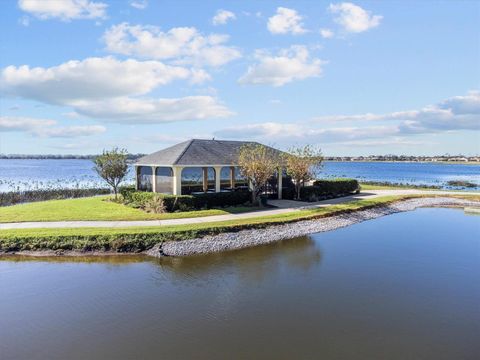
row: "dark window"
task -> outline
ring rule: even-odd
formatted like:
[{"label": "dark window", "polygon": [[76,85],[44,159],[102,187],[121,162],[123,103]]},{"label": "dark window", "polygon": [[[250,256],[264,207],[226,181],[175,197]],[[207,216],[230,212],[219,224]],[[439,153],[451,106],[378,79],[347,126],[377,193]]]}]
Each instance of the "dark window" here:
[{"label": "dark window", "polygon": [[160,193],[171,194],[173,193],[173,172],[172,168],[168,167],[157,167],[156,170],[156,192]]},{"label": "dark window", "polygon": [[235,173],[235,187],[248,187],[248,180],[243,176],[239,167],[235,167],[234,169]]},{"label": "dark window", "polygon": [[182,170],[182,194],[185,195],[191,194],[193,192],[203,192],[203,169],[200,167],[189,167]]},{"label": "dark window", "polygon": [[142,191],[151,191],[153,190],[152,185],[152,167],[148,166],[138,166],[137,171],[138,189]]},{"label": "dark window", "polygon": [[215,191],[215,172],[214,168],[192,167],[187,167],[182,170],[182,194],[190,194],[196,192],[203,192],[204,190],[203,182],[204,176],[204,168],[207,172],[207,191]]},{"label": "dark window", "polygon": [[231,167],[222,167],[220,175],[220,183],[221,189],[230,189],[231,187]]}]

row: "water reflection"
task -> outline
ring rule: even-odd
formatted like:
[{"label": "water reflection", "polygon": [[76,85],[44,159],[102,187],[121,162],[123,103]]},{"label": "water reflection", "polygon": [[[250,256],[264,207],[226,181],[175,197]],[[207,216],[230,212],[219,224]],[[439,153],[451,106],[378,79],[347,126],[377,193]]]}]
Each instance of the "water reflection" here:
[{"label": "water reflection", "polygon": [[235,265],[236,270],[241,275],[244,280],[252,282],[262,282],[265,278],[275,276],[281,269],[286,267],[290,271],[298,271],[307,272],[320,264],[322,256],[318,247],[311,237],[301,237],[268,245],[254,247],[235,251],[204,255],[179,258],[168,257],[155,260],[159,267],[158,273],[163,274],[169,274],[180,279],[188,281],[210,273],[216,273],[224,271]]},{"label": "water reflection", "polygon": [[173,257],[155,258],[143,255],[116,255],[94,256],[56,256],[36,257],[17,255],[0,256],[0,261],[46,263],[57,263],[106,264],[116,266],[147,262],[155,265],[156,269],[153,273],[156,281],[168,281],[197,282],[203,279],[209,282],[210,276],[215,276],[220,272],[228,272],[235,266],[235,272],[243,282],[260,283],[266,279],[277,276],[281,269],[285,268],[289,271],[295,271],[305,273],[320,265],[322,257],[321,252],[312,237],[299,237],[279,242],[273,244],[220,253],[177,258]]},{"label": "water reflection", "polygon": [[6,359],[209,359],[386,359],[393,360],[416,359],[477,359],[480,352],[478,341],[480,318],[479,248],[480,222],[477,216],[465,216],[462,210],[442,209],[421,209],[413,212],[397,214],[334,231],[253,248],[219,254],[182,258],[151,259],[143,256],[67,257],[40,258],[0,257],[0,359]]}]

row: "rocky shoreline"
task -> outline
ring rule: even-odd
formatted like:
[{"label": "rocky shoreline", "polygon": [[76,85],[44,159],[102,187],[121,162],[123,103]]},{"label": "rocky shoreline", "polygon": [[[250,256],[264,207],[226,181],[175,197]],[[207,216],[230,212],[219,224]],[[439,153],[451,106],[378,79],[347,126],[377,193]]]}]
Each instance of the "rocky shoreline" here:
[{"label": "rocky shoreline", "polygon": [[160,244],[145,252],[147,255],[156,257],[169,256],[179,257],[233,250],[260,245],[321,232],[330,231],[365,221],[400,212],[411,211],[421,207],[480,207],[480,202],[466,200],[454,198],[443,198],[422,198],[400,201],[389,205],[342,214],[314,220],[301,221],[287,224],[270,226],[262,229],[252,229],[226,233],[188,240],[167,242]]},{"label": "rocky shoreline", "polygon": [[9,253],[0,253],[0,255],[19,255],[31,257],[74,256],[110,256],[143,255],[155,257],[180,257],[234,250],[266,244],[321,232],[330,231],[365,221],[396,213],[414,210],[423,207],[466,207],[476,209],[480,209],[480,202],[450,197],[436,197],[432,198],[417,198],[400,201],[387,205],[335,215],[318,219],[301,221],[280,225],[274,225],[264,228],[243,230],[236,232],[229,232],[197,238],[178,241],[170,241],[159,244],[148,250],[141,253],[130,252],[122,253],[111,251],[95,251],[89,252],[73,250],[51,250],[21,251]]}]

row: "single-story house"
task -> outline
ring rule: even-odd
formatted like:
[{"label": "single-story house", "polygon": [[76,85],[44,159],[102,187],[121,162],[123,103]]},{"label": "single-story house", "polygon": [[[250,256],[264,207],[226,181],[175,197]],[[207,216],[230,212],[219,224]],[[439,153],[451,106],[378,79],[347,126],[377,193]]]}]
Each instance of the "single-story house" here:
[{"label": "single-story house", "polygon": [[[141,158],[134,164],[136,175],[136,186],[137,190],[178,195],[182,195],[203,192],[212,192],[231,191],[243,188],[248,188],[249,184],[240,171],[238,164],[239,149],[246,144],[250,144],[254,142],[192,139],[169,147]],[[282,198],[282,179],[285,175],[284,169],[279,169],[267,189],[270,196]],[[269,148],[281,155],[281,150]],[[279,172],[282,176],[278,176]]]}]

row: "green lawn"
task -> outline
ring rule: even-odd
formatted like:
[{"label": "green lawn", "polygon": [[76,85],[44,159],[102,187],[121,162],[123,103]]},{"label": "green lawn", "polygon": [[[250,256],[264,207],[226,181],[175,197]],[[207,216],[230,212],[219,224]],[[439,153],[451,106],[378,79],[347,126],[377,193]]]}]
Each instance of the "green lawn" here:
[{"label": "green lawn", "polygon": [[389,184],[390,185],[365,183],[360,183],[362,191],[363,190],[392,190],[405,189],[426,190],[440,190],[440,189],[432,187],[432,188],[427,187],[423,187],[411,185]]},{"label": "green lawn", "polygon": [[196,217],[228,214],[256,210],[258,208],[244,207],[192,211],[158,214],[150,214],[138,209],[135,209],[125,205],[108,201],[109,196],[97,196],[84,198],[61,200],[54,200],[17,205],[4,207],[0,207],[0,223],[13,222],[46,221],[66,221],[109,220],[113,221],[128,220],[144,220],[167,219]]},{"label": "green lawn", "polygon": [[[0,231],[0,250],[9,251],[50,249],[79,250],[85,251],[90,250],[108,250],[122,252],[141,251],[149,248],[161,241],[172,241],[218,233],[285,223],[309,219],[331,216],[335,214],[383,205],[396,201],[409,198],[422,197],[427,195],[412,195],[408,196],[386,196],[368,200],[358,200],[322,208],[306,209],[283,214],[258,216],[254,218],[196,224],[154,227],[102,228],[71,228],[37,229],[17,229]],[[451,197],[464,198],[480,201],[480,195],[451,195]]]}]

